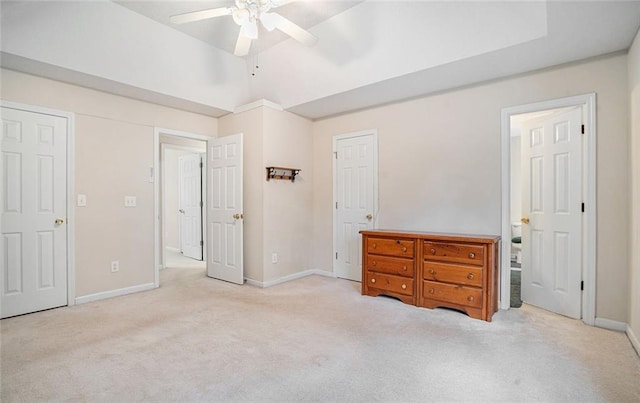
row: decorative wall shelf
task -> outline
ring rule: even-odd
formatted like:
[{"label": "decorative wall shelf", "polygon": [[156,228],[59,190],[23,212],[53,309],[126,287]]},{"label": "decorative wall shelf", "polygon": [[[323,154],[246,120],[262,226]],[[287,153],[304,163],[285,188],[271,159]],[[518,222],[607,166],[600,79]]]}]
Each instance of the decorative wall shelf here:
[{"label": "decorative wall shelf", "polygon": [[287,180],[291,180],[291,182],[294,182],[296,177],[302,169],[282,167],[277,167],[271,166],[273,167],[266,167],[266,180],[269,181],[270,179]]}]

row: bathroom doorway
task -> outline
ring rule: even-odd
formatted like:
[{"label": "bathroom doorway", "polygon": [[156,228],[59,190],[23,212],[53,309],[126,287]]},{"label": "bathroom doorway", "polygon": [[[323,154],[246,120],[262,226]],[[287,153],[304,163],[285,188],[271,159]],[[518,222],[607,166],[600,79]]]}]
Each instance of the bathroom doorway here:
[{"label": "bathroom doorway", "polygon": [[[508,165],[503,165],[503,189],[509,189],[507,195],[503,190],[503,241],[501,288],[501,309],[518,308],[522,301],[572,318],[580,318],[592,325],[595,288],[593,282],[595,265],[589,253],[595,222],[595,179],[589,175],[595,160],[595,128],[594,119],[595,95],[591,94],[503,110],[503,146],[503,157]],[[586,279],[590,282],[590,290],[584,289]],[[585,203],[594,210],[586,214]]]}]

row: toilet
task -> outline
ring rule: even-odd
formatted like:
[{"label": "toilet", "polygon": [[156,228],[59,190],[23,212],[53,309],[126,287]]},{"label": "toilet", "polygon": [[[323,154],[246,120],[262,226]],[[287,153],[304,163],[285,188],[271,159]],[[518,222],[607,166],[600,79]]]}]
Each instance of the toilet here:
[{"label": "toilet", "polygon": [[521,264],[522,262],[522,251],[521,222],[513,222],[511,225],[511,262],[515,261],[516,263]]}]

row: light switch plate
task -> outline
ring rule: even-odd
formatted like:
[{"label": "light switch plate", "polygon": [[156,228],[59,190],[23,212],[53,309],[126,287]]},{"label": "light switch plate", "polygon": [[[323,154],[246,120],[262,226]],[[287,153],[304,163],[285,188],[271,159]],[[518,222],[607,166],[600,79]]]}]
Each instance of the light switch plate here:
[{"label": "light switch plate", "polygon": [[87,199],[86,195],[82,194],[78,194],[77,197],[77,206],[79,207],[83,207],[87,205]]},{"label": "light switch plate", "polygon": [[125,208],[126,207],[136,207],[137,203],[137,199],[136,196],[125,196],[124,201]]}]

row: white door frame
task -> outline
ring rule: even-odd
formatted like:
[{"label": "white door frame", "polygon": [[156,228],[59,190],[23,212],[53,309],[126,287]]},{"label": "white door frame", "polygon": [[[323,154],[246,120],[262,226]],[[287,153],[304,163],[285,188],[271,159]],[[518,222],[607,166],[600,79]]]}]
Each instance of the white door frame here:
[{"label": "white door frame", "polygon": [[[157,173],[160,166],[160,155],[161,151],[160,142],[160,136],[164,135],[204,141],[205,143],[213,137],[204,135],[164,128],[154,127],[154,146],[153,151],[154,155],[153,159],[154,163],[151,174],[153,179],[154,189],[154,283],[154,287],[158,289],[159,285],[160,258],[162,257],[163,266],[165,263],[164,248],[160,241],[160,227],[159,223],[160,219],[164,217],[160,211],[160,190],[159,192],[160,177]],[[206,181],[207,158],[203,159],[203,181]],[[203,241],[206,246],[206,234],[208,229],[206,224],[203,234]],[[206,192],[202,192],[203,203],[206,207]],[[206,209],[203,209],[203,220],[206,219]],[[203,248],[203,256],[206,260],[206,248]],[[207,155],[208,150],[205,150],[205,158]]]},{"label": "white door frame", "polygon": [[[206,141],[204,151],[193,147],[177,145],[168,143],[160,143],[161,153],[161,167],[159,180],[164,181],[164,177],[166,170],[166,165],[165,151],[168,149],[193,152],[193,153],[204,154],[205,158],[203,158],[203,165],[205,162],[206,156]],[[165,239],[164,234],[162,234],[160,244],[161,252],[161,268],[166,268],[166,262]],[[165,203],[162,203],[160,213],[163,231],[165,230],[164,226],[167,221],[167,215]],[[160,200],[164,201],[166,197],[166,188],[162,182],[162,192]],[[203,245],[203,261],[206,261],[206,249]],[[202,181],[205,178],[204,165],[203,166]],[[203,206],[206,194],[204,192],[202,195]],[[205,208],[203,207],[203,220],[206,215]],[[178,230],[178,239],[180,244],[180,232]],[[206,234],[203,233],[203,243]],[[167,134],[163,132],[162,134]]]},{"label": "white door frame", "polygon": [[511,116],[530,112],[574,106],[582,106],[585,129],[585,140],[583,144],[583,200],[585,204],[585,212],[583,217],[582,258],[582,278],[584,282],[584,288],[582,296],[582,321],[591,326],[595,325],[596,275],[596,229],[597,223],[596,192],[596,93],[580,95],[511,107],[503,108],[501,112],[502,158],[502,222],[501,226],[502,236],[500,297],[500,309],[510,309],[510,244],[511,234],[510,189],[510,180]]},{"label": "white door frame", "polygon": [[50,115],[60,117],[67,120],[67,147],[66,151],[67,189],[66,195],[67,199],[66,208],[67,240],[67,306],[75,305],[75,279],[75,187],[75,115],[74,113],[36,106],[0,100],[0,107],[15,109],[35,113]]},{"label": "white door frame", "polygon": [[374,129],[342,134],[333,136],[332,143],[332,148],[333,156],[332,160],[333,190],[332,206],[333,216],[333,237],[332,270],[335,276],[336,270],[336,254],[338,250],[338,235],[337,210],[335,206],[337,202],[337,164],[336,160],[337,146],[337,142],[344,139],[366,136],[373,136],[373,180],[374,184],[373,195],[373,228],[378,228],[379,219],[378,176],[378,131]]}]

